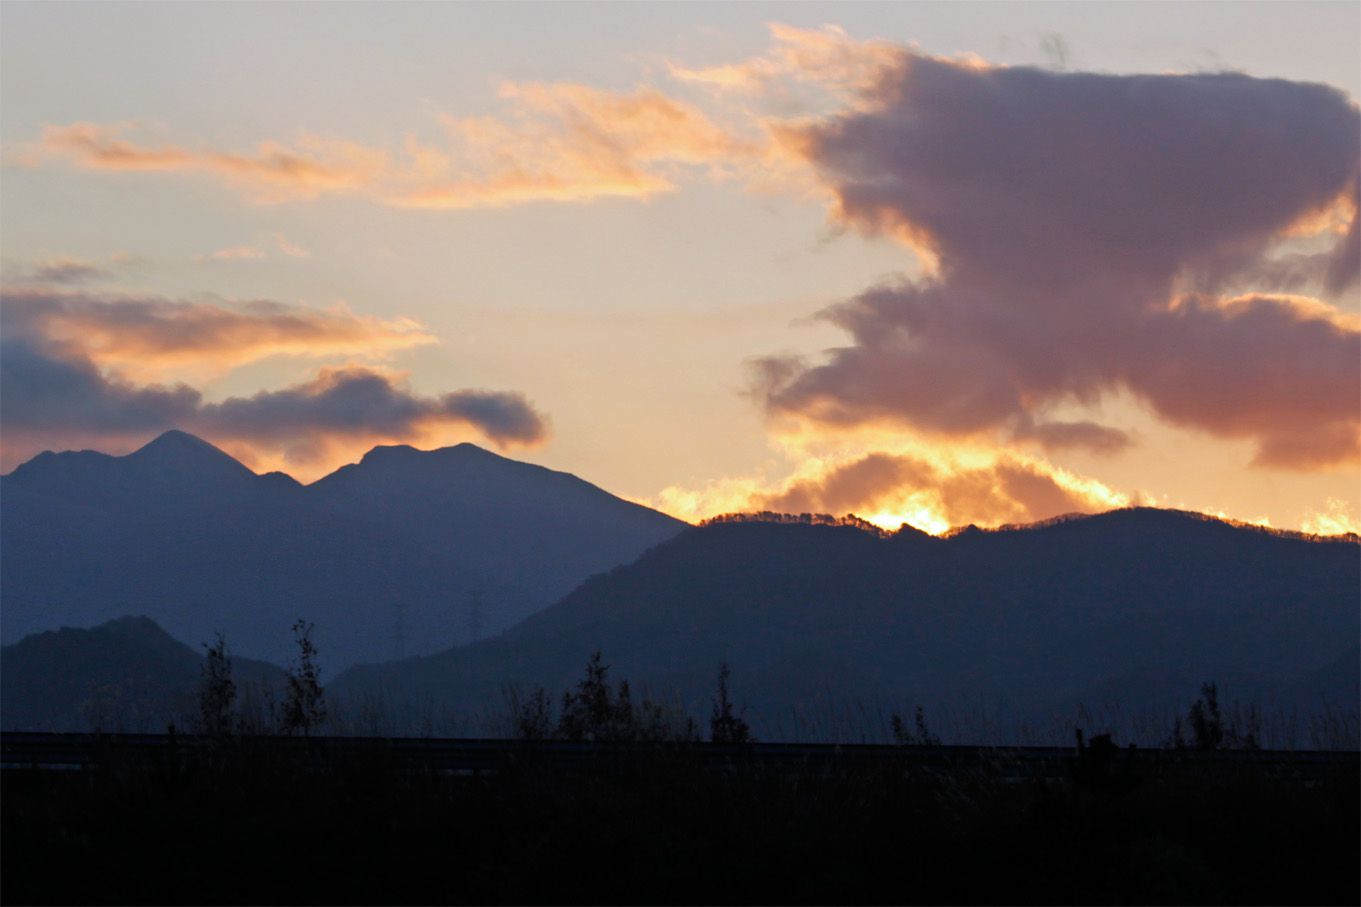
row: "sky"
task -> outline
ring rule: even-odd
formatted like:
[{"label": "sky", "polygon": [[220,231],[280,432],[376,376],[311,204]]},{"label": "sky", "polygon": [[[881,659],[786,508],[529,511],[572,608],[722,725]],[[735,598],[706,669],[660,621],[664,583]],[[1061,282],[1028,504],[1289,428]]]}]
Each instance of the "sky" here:
[{"label": "sky", "polygon": [[1324,534],[1361,529],[1361,301],[1357,217],[1361,156],[1361,7],[1354,3],[1028,4],[7,3],[0,18],[0,468],[7,471],[44,448],[130,451],[171,426],[198,433],[254,467],[313,480],[382,443],[432,447],[466,441],[579,475],[613,492],[691,520],[735,510],[854,513],[886,526],[1002,525],[1137,504],[1183,508]]}]

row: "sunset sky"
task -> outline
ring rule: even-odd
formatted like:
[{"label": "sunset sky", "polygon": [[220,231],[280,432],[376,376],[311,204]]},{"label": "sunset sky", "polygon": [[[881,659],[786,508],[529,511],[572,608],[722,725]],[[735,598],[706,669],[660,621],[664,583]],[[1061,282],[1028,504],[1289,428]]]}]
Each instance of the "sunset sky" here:
[{"label": "sunset sky", "polygon": [[688,520],[749,508],[858,514],[887,526],[995,525],[1137,503],[1187,508],[1313,533],[1361,530],[1361,112],[1361,5],[1352,2],[1267,4],[211,4],[5,3],[0,28],[0,468],[7,471],[42,449],[132,450],[171,426],[201,434],[259,471],[281,469],[309,482],[382,442],[434,447],[466,440],[564,471]]}]

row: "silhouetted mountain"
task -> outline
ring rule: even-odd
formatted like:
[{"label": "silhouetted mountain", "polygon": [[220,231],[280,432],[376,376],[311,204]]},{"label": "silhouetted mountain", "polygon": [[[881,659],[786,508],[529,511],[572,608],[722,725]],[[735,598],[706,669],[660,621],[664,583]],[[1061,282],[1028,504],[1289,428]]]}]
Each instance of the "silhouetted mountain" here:
[{"label": "silhouetted mountain", "polygon": [[0,582],[5,603],[0,629],[6,643],[59,625],[90,626],[125,613],[146,613],[177,638],[198,642],[221,630],[236,651],[281,662],[290,656],[292,622],[300,616],[314,622],[323,668],[333,671],[352,663],[430,651],[495,632],[561,597],[588,576],[632,559],[686,524],[609,494],[573,476],[503,458],[469,444],[425,453],[408,447],[382,447],[310,487],[281,474],[257,475],[212,445],[183,432],[168,432],[132,454],[116,457],[89,451],[39,455],[0,480]]},{"label": "silhouetted mountain", "polygon": [[243,494],[256,487],[257,476],[242,464],[201,439],[180,431],[168,431],[128,456],[117,457],[93,451],[44,452],[16,468],[6,479],[6,492],[15,484],[31,492],[49,495],[69,503],[94,507],[129,507],[145,510],[182,507],[190,503],[210,503],[227,491]]},{"label": "silhouetted mountain", "polygon": [[[7,729],[68,731],[94,728],[111,731],[164,731],[169,722],[178,722],[182,730],[193,729],[186,720],[194,715],[202,654],[175,640],[147,617],[122,617],[90,629],[64,628],[37,634],[0,650],[0,727]],[[263,684],[282,691],[283,671],[274,665],[233,656],[233,679],[243,691],[248,684]]]},{"label": "silhouetted mountain", "polygon": [[[373,524],[406,538],[434,556],[455,556],[471,577],[459,591],[464,601],[474,596],[513,604],[517,619],[566,594],[589,575],[632,561],[646,548],[677,533],[685,524],[644,507],[615,497],[574,476],[498,456],[470,443],[422,452],[408,446],[376,447],[357,464],[343,467],[307,488],[313,502],[327,511]],[[502,618],[494,629],[502,629],[509,624]]]},{"label": "silhouetted mountain", "polygon": [[848,721],[850,733],[881,720],[882,712],[919,703],[944,723],[950,715],[1045,723],[1083,703],[1093,710],[1185,709],[1203,681],[1214,681],[1235,698],[1287,705],[1303,689],[1355,707],[1359,683],[1355,663],[1343,657],[1361,638],[1356,540],[1317,541],[1251,529],[1181,512],[1132,509],[1007,531],[967,530],[942,539],[907,530],[888,537],[851,527],[739,522],[690,529],[629,565],[590,579],[566,598],[494,639],[432,656],[349,670],[334,682],[337,693],[379,690],[390,699],[471,709],[498,698],[505,683],[562,690],[574,684],[590,654],[600,648],[615,674],[663,696],[673,692],[697,714],[705,714],[720,661],[732,664],[732,690],[771,735],[808,733],[800,722]]}]

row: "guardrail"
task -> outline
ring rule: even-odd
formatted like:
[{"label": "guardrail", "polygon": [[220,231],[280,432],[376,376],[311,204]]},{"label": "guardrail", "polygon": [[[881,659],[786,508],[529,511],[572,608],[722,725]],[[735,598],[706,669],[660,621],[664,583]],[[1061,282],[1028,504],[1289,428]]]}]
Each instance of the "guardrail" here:
[{"label": "guardrail", "polygon": [[666,754],[694,760],[713,768],[748,765],[777,770],[830,770],[877,764],[943,771],[979,770],[1011,778],[1068,777],[1080,770],[1155,770],[1159,768],[1251,766],[1276,767],[1300,772],[1361,771],[1361,752],[1248,750],[1210,751],[1136,748],[1093,745],[1085,748],[766,743],[736,745],[708,743],[616,743],[458,738],[237,736],[225,740],[186,734],[119,734],[0,732],[0,766],[5,770],[90,770],[114,764],[166,764],[225,754],[295,755],[319,766],[352,757],[378,756],[414,769],[453,773],[493,772],[529,758],[556,768],[582,767],[606,759],[625,760],[647,754]]}]

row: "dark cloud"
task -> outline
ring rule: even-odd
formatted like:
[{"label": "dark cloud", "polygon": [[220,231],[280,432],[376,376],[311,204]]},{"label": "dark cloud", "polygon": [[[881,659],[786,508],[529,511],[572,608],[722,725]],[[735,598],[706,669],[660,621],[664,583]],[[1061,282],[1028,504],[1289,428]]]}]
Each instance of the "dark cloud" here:
[{"label": "dark cloud", "polygon": [[[1333,206],[1354,210],[1361,160],[1361,114],[1343,94],[1329,87],[1233,75],[1113,76],[1013,68],[988,69],[908,54],[901,77],[884,83],[870,108],[788,131],[784,136],[836,193],[836,217],[865,231],[897,235],[927,250],[940,264],[934,277],[876,287],[823,313],[854,341],[815,364],[773,358],[757,364],[767,406],[832,423],[896,421],[948,435],[997,430],[1053,445],[1082,443],[1112,450],[1124,441],[1116,430],[1084,423],[1054,424],[1045,414],[1061,404],[1093,403],[1105,393],[1127,389],[1170,421],[1226,436],[1254,439],[1261,464],[1306,468],[1357,458],[1361,433],[1361,335],[1355,322],[1327,306],[1242,290],[1244,276],[1266,267],[1279,239],[1298,223]],[[1330,253],[1294,257],[1276,282],[1333,294],[1356,281],[1358,243],[1356,217]],[[1224,299],[1231,285],[1244,299]]]},{"label": "dark cloud", "polygon": [[1055,421],[1036,423],[1027,416],[1023,416],[1018,421],[1012,435],[1019,439],[1036,441],[1046,450],[1060,450],[1068,448],[1081,448],[1098,453],[1112,454],[1125,449],[1131,442],[1129,435],[1125,432],[1089,421]]},{"label": "dark cloud", "polygon": [[149,363],[186,356],[194,363],[255,359],[263,351],[309,352],[309,338],[327,352],[365,341],[400,343],[408,325],[373,321],[341,313],[314,312],[268,302],[201,305],[157,299],[111,299],[26,288],[0,293],[0,427],[4,434],[4,458],[8,463],[53,443],[107,444],[178,426],[215,440],[237,442],[252,450],[326,452],[338,443],[411,440],[446,427],[470,427],[501,446],[538,443],[548,436],[547,420],[521,394],[470,389],[434,396],[419,395],[388,372],[357,365],[322,370],[316,378],[297,385],[209,403],[191,386],[134,383],[100,360],[111,356],[118,363],[139,351]]},{"label": "dark cloud", "polygon": [[103,375],[89,359],[69,352],[57,355],[23,338],[7,337],[0,345],[0,424],[12,440],[15,433],[26,436],[50,431],[59,436],[81,433],[121,436],[166,428],[189,420],[197,413],[202,396],[189,386],[139,386]]},{"label": "dark cloud", "polygon": [[1354,459],[1361,447],[1361,336],[1355,324],[1341,323],[1327,312],[1288,298],[1258,296],[1222,301],[1194,297],[1186,299],[1174,309],[1145,316],[1140,342],[1143,355],[1122,364],[1126,384],[1137,389],[1167,420],[1229,436],[1253,437],[1259,443],[1255,461],[1258,465],[1309,468]]},{"label": "dark cloud", "polygon": [[290,387],[202,406],[195,422],[205,433],[248,441],[300,442],[312,435],[403,438],[442,424],[468,424],[500,444],[539,442],[547,436],[547,422],[521,394],[467,390],[432,398],[415,395],[387,374],[358,366],[324,370],[316,380]]},{"label": "dark cloud", "polygon": [[547,421],[520,394],[479,390],[464,390],[445,395],[440,400],[440,411],[453,418],[461,419],[477,426],[486,435],[499,443],[533,443],[543,440],[547,432]]},{"label": "dark cloud", "polygon": [[113,276],[113,272],[107,268],[91,262],[67,258],[37,263],[23,279],[44,284],[75,284]]}]

